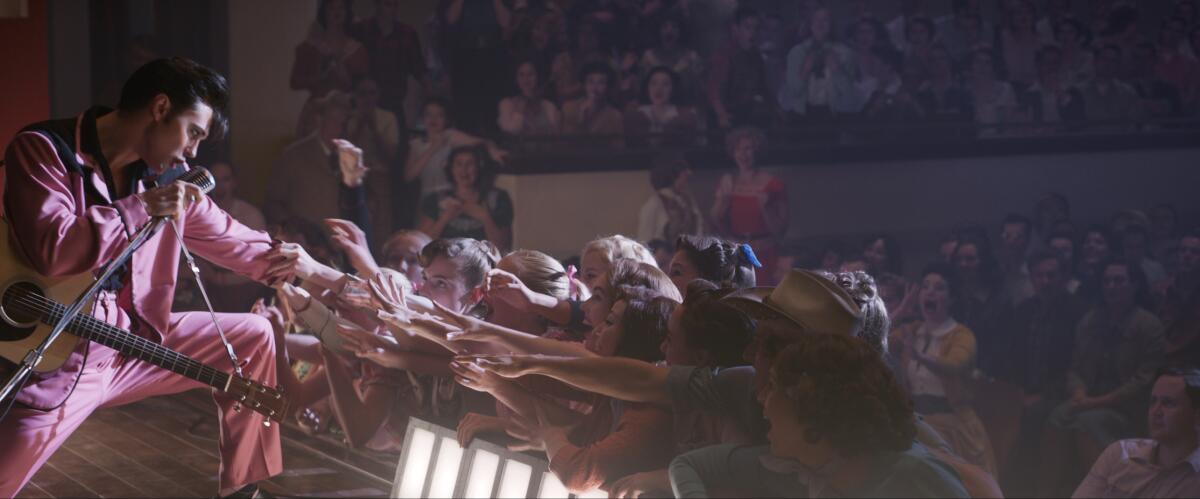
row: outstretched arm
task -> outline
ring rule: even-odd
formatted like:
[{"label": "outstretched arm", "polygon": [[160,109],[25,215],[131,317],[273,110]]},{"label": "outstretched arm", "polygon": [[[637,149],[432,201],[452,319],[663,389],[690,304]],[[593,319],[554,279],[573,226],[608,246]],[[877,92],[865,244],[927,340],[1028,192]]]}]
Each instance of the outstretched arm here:
[{"label": "outstretched arm", "polygon": [[534,374],[550,377],[585,391],[627,401],[667,405],[671,403],[667,381],[669,368],[627,358],[617,357],[598,357],[574,358],[539,355],[522,356],[486,356],[473,358],[480,367],[506,377],[515,377]]}]

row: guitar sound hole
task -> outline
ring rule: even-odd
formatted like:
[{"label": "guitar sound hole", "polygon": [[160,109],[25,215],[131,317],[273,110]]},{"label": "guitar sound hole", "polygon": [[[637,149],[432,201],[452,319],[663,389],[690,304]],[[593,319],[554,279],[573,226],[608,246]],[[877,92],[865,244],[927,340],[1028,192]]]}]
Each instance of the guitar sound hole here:
[{"label": "guitar sound hole", "polygon": [[0,300],[0,326],[7,330],[11,328],[32,330],[42,318],[42,313],[39,309],[45,300],[43,291],[34,283],[23,281],[10,284],[5,288]]}]

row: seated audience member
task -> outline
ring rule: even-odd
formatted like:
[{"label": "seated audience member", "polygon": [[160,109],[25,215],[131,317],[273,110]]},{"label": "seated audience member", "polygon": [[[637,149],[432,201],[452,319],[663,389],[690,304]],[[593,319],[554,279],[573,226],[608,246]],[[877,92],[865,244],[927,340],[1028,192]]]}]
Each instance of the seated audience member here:
[{"label": "seated audience member", "polygon": [[1078,292],[1083,298],[1091,303],[1099,302],[1102,297],[1102,266],[1113,257],[1115,244],[1112,237],[1107,229],[1100,225],[1093,225],[1086,229],[1080,245],[1076,273],[1080,281],[1080,287]]},{"label": "seated audience member", "polygon": [[1162,283],[1157,291],[1159,315],[1168,329],[1168,360],[1174,365],[1186,364],[1190,360],[1193,364],[1195,358],[1200,358],[1200,230],[1193,230],[1180,237],[1175,259],[1174,272]]},{"label": "seated audience member", "polygon": [[951,14],[940,17],[937,21],[938,38],[949,50],[953,51],[951,55],[954,60],[960,60],[972,51],[978,48],[980,43],[991,44],[995,37],[991,25],[984,23],[981,17],[980,2],[973,0],[956,0],[951,3]]},{"label": "seated audience member", "polygon": [[446,177],[451,180],[451,187],[442,189],[422,198],[419,229],[433,238],[457,238],[462,237],[489,241],[501,248],[510,247],[512,237],[513,204],[507,192],[493,186],[493,176],[483,162],[482,153],[478,147],[458,147],[451,152],[444,166]]},{"label": "seated audience member", "polygon": [[1173,83],[1164,79],[1162,75],[1156,71],[1155,63],[1160,60],[1159,49],[1154,43],[1144,42],[1136,45],[1133,50],[1133,56],[1128,64],[1126,83],[1133,88],[1140,100],[1139,106],[1145,116],[1153,118],[1162,118],[1179,116],[1184,107],[1184,96],[1194,85],[1179,87]]},{"label": "seated audience member", "polygon": [[1011,309],[1011,302],[1004,291],[1003,279],[999,264],[985,235],[962,235],[954,252],[953,265],[961,290],[956,292],[959,300],[955,305],[954,315],[973,332],[980,354],[977,360],[979,368],[986,373],[994,373],[1006,359],[994,357],[992,345],[1002,339],[1005,333],[1000,325]]},{"label": "seated audience member", "polygon": [[700,235],[705,233],[704,216],[692,195],[688,183],[692,172],[689,164],[681,158],[662,162],[650,171],[651,186],[655,191],[641,207],[638,217],[638,240],[647,241],[658,239],[665,241],[672,241],[681,235]]},{"label": "seated audience member", "polygon": [[733,15],[729,42],[714,53],[711,59],[707,90],[708,105],[713,111],[719,128],[729,128],[735,126],[767,126],[770,119],[773,107],[773,98],[768,87],[765,63],[761,52],[755,43],[761,19],[758,12],[748,7],[739,7]]},{"label": "seated audience member", "polygon": [[369,230],[370,224],[362,218],[366,208],[366,196],[362,186],[366,169],[374,165],[364,165],[361,150],[344,140],[346,123],[351,109],[349,95],[334,91],[316,103],[317,111],[317,131],[289,145],[271,167],[270,182],[267,189],[264,213],[269,223],[277,223],[294,216],[319,225],[326,218],[342,218],[354,220],[359,226]]},{"label": "seated audience member", "polygon": [[928,77],[930,70],[933,50],[938,33],[933,21],[926,17],[913,17],[905,22],[905,35],[906,43],[903,53],[903,66],[913,72],[916,76],[914,84],[918,84]]},{"label": "seated audience member", "polygon": [[882,85],[889,68],[885,67],[883,59],[888,56],[895,55],[895,50],[884,39],[886,35],[881,24],[875,18],[859,18],[848,31],[847,42],[847,48],[851,51],[850,58],[850,66],[853,70],[852,75],[856,89],[857,95],[869,95]]},{"label": "seated audience member", "polygon": [[703,72],[703,64],[698,53],[686,44],[686,23],[682,16],[671,15],[663,19],[658,26],[658,45],[645,50],[641,56],[639,63],[640,72],[644,75],[653,69],[659,67],[667,67],[679,75],[682,87],[677,92],[691,103],[700,96],[698,92]]},{"label": "seated audience member", "polygon": [[411,78],[420,83],[426,94],[432,93],[432,84],[429,77],[429,70],[418,31],[400,20],[397,14],[398,0],[376,0],[373,16],[359,19],[352,27],[352,32],[365,48],[369,56],[369,75],[380,86],[379,106],[393,113],[402,125],[405,121],[405,101],[409,91],[408,79]]},{"label": "seated audience member", "polygon": [[582,69],[580,78],[584,86],[584,97],[563,103],[562,132],[566,134],[619,135],[623,132],[622,114],[610,104],[610,89],[616,76],[610,67],[602,63],[592,63]]},{"label": "seated audience member", "polygon": [[[1122,63],[1121,49],[1112,45],[1105,45],[1095,50],[1094,62],[1095,76],[1087,83],[1082,86],[1080,90],[1084,100],[1085,117],[1090,121],[1101,121],[1118,122],[1134,120],[1142,115],[1140,100],[1136,91],[1118,78]],[[1131,126],[1118,123],[1099,127],[1099,129],[1127,129]]]},{"label": "seated audience member", "polygon": [[675,250],[667,272],[672,281],[685,297],[690,283],[696,279],[704,279],[724,287],[735,289],[744,289],[754,287],[756,283],[754,270],[757,259],[748,245],[736,243],[710,236],[682,235],[677,240]]},{"label": "seated audience member", "polygon": [[1026,262],[1031,244],[1032,222],[1026,216],[1015,214],[1008,214],[1003,221],[1000,237],[1001,242],[999,254],[1000,271],[1003,277],[1003,285],[1007,301],[1013,304],[1020,303],[1033,296],[1033,290],[1030,282],[1029,269]]},{"label": "seated audience member", "polygon": [[1050,235],[1064,232],[1063,225],[1070,224],[1071,211],[1068,199],[1060,193],[1054,192],[1046,192],[1039,197],[1033,208],[1033,223],[1034,223],[1032,240],[1035,249],[1040,245],[1046,243]]},{"label": "seated audience member", "polygon": [[734,241],[750,244],[755,250],[764,265],[757,270],[759,283],[768,284],[773,270],[779,242],[787,231],[789,219],[787,188],[779,178],[758,168],[757,161],[766,146],[765,136],[760,130],[749,128],[739,128],[728,133],[726,137],[726,150],[736,166],[736,172],[723,175],[718,182],[710,214],[719,233]]},{"label": "seated audience member", "polygon": [[894,330],[891,336],[891,348],[897,353],[899,374],[913,399],[914,409],[923,416],[925,421],[950,443],[955,452],[969,462],[981,466],[995,477],[997,468],[987,431],[972,408],[968,386],[977,354],[975,338],[971,330],[956,321],[951,311],[962,292],[951,267],[944,264],[932,264],[922,274],[920,301],[921,321],[913,323],[906,329]]},{"label": "seated audience member", "polygon": [[508,134],[518,136],[537,136],[552,135],[560,129],[561,116],[554,103],[542,97],[542,85],[537,66],[531,61],[519,61],[514,67],[514,78],[517,94],[500,100],[498,123],[500,130]]},{"label": "seated audience member", "polygon": [[1166,270],[1162,263],[1155,260],[1150,256],[1149,245],[1149,234],[1147,229],[1141,225],[1130,225],[1120,233],[1122,259],[1140,265],[1147,278],[1148,283],[1152,290],[1157,288],[1167,277]]},{"label": "seated audience member", "polygon": [[1065,482],[1074,479],[1073,470],[1061,468],[1077,463],[1082,465],[1094,461],[1104,448],[1139,428],[1139,415],[1155,371],[1162,365],[1165,347],[1162,322],[1145,309],[1148,293],[1144,275],[1136,264],[1113,260],[1101,265],[1103,300],[1082,318],[1077,326],[1073,356],[1067,380],[1067,401],[1054,410],[1050,420],[1052,424],[1043,447],[1046,477],[1040,492],[1050,494],[1062,492],[1060,487],[1073,485]]},{"label": "seated audience member", "polygon": [[787,56],[787,68],[778,99],[781,108],[792,116],[794,121],[810,122],[827,120],[835,115],[851,113],[861,109],[862,96],[858,95],[852,81],[852,55],[846,47],[833,39],[832,15],[828,9],[821,8],[813,12],[809,20],[811,37],[791,48]]},{"label": "seated audience member", "polygon": [[[555,97],[563,103],[584,96],[583,84],[579,79],[581,69],[590,64],[597,63],[615,67],[614,62],[607,47],[600,38],[595,23],[588,20],[574,26],[571,48],[556,55],[550,69],[549,82],[552,86]],[[617,82],[610,82],[614,88]]]},{"label": "seated audience member", "polygon": [[998,37],[999,49],[1009,81],[1023,89],[1035,81],[1036,76],[1035,55],[1041,45],[1041,39],[1036,31],[1036,8],[1031,0],[1015,0],[1008,8],[1006,14],[1007,19]]},{"label": "seated audience member", "polygon": [[966,77],[966,89],[971,101],[975,124],[985,127],[980,130],[980,136],[994,136],[998,134],[995,125],[1011,122],[1015,117],[1017,103],[1014,88],[1009,82],[999,79],[997,62],[993,53],[988,50],[978,50],[972,54]]},{"label": "seated audience member", "polygon": [[1113,443],[1102,453],[1073,495],[1077,498],[1103,497],[1108,498],[1156,498],[1195,497],[1200,491],[1200,434],[1200,371],[1194,369],[1166,369],[1159,371],[1153,383],[1147,416],[1150,438],[1121,440]]},{"label": "seated audience member", "polygon": [[[506,160],[507,152],[497,147],[494,143],[462,132],[452,126],[450,122],[449,102],[436,98],[426,101],[422,107],[422,123],[426,133],[409,141],[408,155],[404,169],[404,178],[406,182],[419,181],[419,199],[450,186],[449,180],[446,176],[444,166],[453,149],[469,146],[473,147],[486,146],[489,157],[496,162],[502,163]],[[417,220],[419,216],[410,216],[405,219]]]},{"label": "seated audience member", "polygon": [[[352,110],[346,126],[346,138],[363,149],[363,161],[372,166],[369,173],[369,180],[364,187],[372,225],[368,232],[379,238],[385,237],[394,229],[392,188],[396,185],[393,180],[398,162],[400,139],[399,118],[392,112],[379,107],[380,86],[371,78],[362,78],[356,83]],[[372,241],[374,247],[383,241]]]},{"label": "seated audience member", "polygon": [[775,362],[763,394],[764,412],[772,427],[767,446],[752,447],[725,445],[705,448],[676,457],[671,466],[671,484],[676,497],[707,497],[737,491],[750,491],[752,495],[826,497],[970,497],[956,472],[913,440],[917,433],[912,407],[881,357],[863,341],[842,335],[807,334],[782,351]]},{"label": "seated audience member", "polygon": [[941,44],[937,44],[930,50],[930,60],[929,77],[921,85],[916,94],[917,101],[931,119],[946,121],[954,121],[963,120],[970,116],[970,101],[954,70],[954,62],[947,48]]},{"label": "seated audience member", "polygon": [[704,128],[702,121],[692,107],[681,105],[675,91],[679,86],[679,76],[669,69],[662,66],[648,72],[643,82],[642,91],[643,104],[628,110],[625,116],[625,130],[628,140],[636,144],[640,138],[650,136],[644,140],[651,146],[672,145],[681,145],[697,142],[696,133]]},{"label": "seated audience member", "polygon": [[1084,119],[1085,113],[1083,97],[1077,88],[1073,87],[1070,82],[1064,81],[1065,73],[1062,67],[1062,50],[1055,46],[1045,46],[1037,51],[1036,60],[1037,79],[1026,93],[1027,106],[1031,111],[1032,122],[1047,124],[1061,124],[1067,122],[1076,122]]},{"label": "seated audience member", "polygon": [[918,67],[907,63],[892,55],[884,55],[883,59],[885,68],[885,76],[880,87],[867,97],[862,109],[862,117],[870,121],[912,122],[924,118],[926,112],[916,95],[925,78]]},{"label": "seated audience member", "polygon": [[249,227],[258,230],[267,230],[267,224],[260,210],[250,203],[236,197],[238,184],[236,175],[231,164],[224,162],[216,162],[209,168],[216,182],[215,186],[209,196],[220,207],[228,213],[235,219]]},{"label": "seated audience member", "polygon": [[1077,88],[1091,80],[1094,75],[1094,54],[1091,48],[1091,36],[1090,31],[1086,25],[1077,19],[1073,18],[1064,18],[1056,23],[1054,27],[1054,39],[1061,51],[1062,59],[1063,83]]},{"label": "seated audience member", "polygon": [[1179,218],[1178,213],[1174,205],[1170,203],[1161,203],[1151,208],[1149,215],[1150,219],[1149,233],[1150,237],[1150,255],[1155,259],[1161,262],[1172,262],[1179,243]]},{"label": "seated audience member", "polygon": [[1005,465],[1009,471],[1005,473],[1006,487],[1011,493],[1021,490],[1023,495],[1034,493],[1027,488],[1034,485],[1029,478],[1035,476],[1041,462],[1039,446],[1045,423],[1053,410],[1066,398],[1066,377],[1069,366],[1063,361],[1072,357],[1075,327],[1090,305],[1067,290],[1068,266],[1058,253],[1044,249],[1027,259],[1034,295],[1016,306],[1009,323],[1010,338],[1000,349],[1006,369],[995,374],[1000,379],[1021,388],[1024,396],[1020,428],[1015,450]]},{"label": "seated audience member", "polygon": [[886,274],[903,275],[903,260],[902,251],[897,240],[893,236],[885,234],[868,236],[862,243],[862,256],[867,265],[866,272],[874,276],[880,276]]},{"label": "seated audience member", "polygon": [[1062,261],[1065,266],[1064,273],[1067,278],[1066,285],[1068,291],[1072,294],[1077,294],[1080,286],[1080,282],[1076,275],[1076,263],[1077,259],[1075,247],[1075,238],[1070,232],[1056,232],[1050,234],[1045,241],[1046,249],[1053,251]]},{"label": "seated audience member", "polygon": [[355,79],[366,75],[369,70],[369,57],[366,48],[349,33],[353,19],[350,2],[346,0],[322,0],[317,7],[317,18],[306,39],[296,47],[290,75],[290,89],[309,92],[296,129],[296,136],[303,137],[318,129],[314,114],[318,113],[316,100],[324,97],[332,91],[352,92]]}]

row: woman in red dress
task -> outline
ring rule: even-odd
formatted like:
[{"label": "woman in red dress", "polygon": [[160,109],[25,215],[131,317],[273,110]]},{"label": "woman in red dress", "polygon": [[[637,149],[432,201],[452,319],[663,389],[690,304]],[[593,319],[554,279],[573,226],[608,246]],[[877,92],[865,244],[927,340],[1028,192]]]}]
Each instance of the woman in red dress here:
[{"label": "woman in red dress", "polygon": [[737,168],[736,173],[724,174],[718,183],[711,214],[715,225],[727,239],[751,244],[763,266],[756,269],[758,285],[775,285],[771,278],[778,255],[778,247],[787,230],[789,219],[786,187],[779,178],[757,168],[756,159],[765,147],[765,136],[760,130],[752,128],[740,128],[732,131],[726,136],[726,147]]}]

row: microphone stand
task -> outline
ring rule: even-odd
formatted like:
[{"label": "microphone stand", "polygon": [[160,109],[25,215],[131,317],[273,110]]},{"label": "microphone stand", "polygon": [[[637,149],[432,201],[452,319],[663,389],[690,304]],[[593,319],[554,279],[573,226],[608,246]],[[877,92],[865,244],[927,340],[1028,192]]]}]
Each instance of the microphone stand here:
[{"label": "microphone stand", "polygon": [[[116,269],[123,267],[135,251],[139,248],[163,226],[171,218],[167,217],[154,217],[151,221],[141,228],[124,250],[108,264],[99,278],[69,306],[48,335],[35,349],[29,351],[14,374],[0,391],[0,401],[6,400],[10,395],[14,396],[22,388],[36,366],[42,359],[46,350],[48,349],[99,290],[112,276]],[[0,420],[6,415],[7,409],[0,416]]]}]

